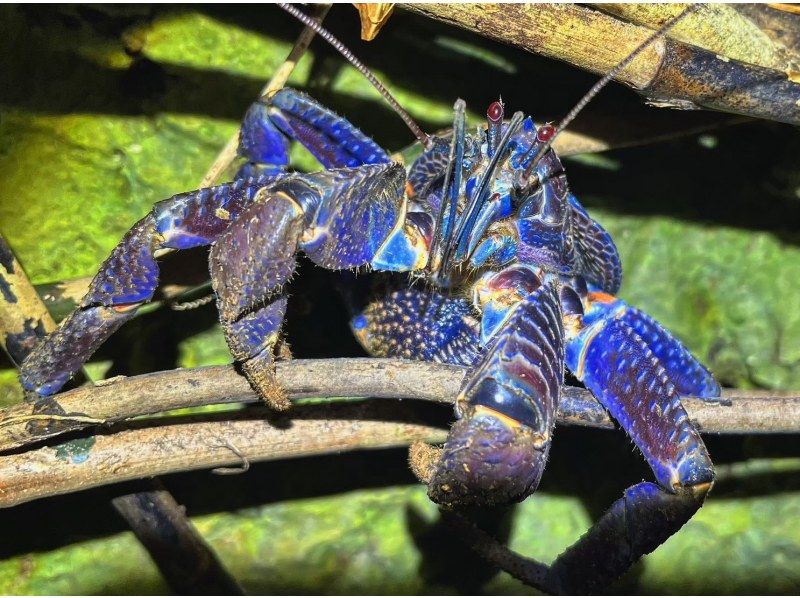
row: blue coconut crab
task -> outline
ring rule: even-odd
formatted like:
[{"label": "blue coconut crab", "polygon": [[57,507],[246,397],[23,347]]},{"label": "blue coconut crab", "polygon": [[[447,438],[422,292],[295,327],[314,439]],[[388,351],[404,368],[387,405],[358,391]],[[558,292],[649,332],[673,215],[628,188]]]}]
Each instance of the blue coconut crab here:
[{"label": "blue coconut crab", "polygon": [[[284,286],[294,273],[299,251],[320,267],[335,270],[362,268],[405,274],[412,283],[376,297],[351,320],[353,332],[370,355],[444,362],[470,368],[455,403],[457,418],[442,449],[417,446],[411,459],[415,472],[427,485],[431,499],[449,509],[522,501],[536,489],[547,461],[566,366],[595,396],[640,448],[657,481],[634,484],[577,543],[550,566],[541,586],[553,592],[594,590],[603,587],[678,530],[701,506],[714,480],[713,466],[700,436],[680,402],[682,394],[716,400],[721,390],[708,370],[674,337],[650,317],[615,296],[621,284],[621,263],[612,239],[569,190],[563,166],[550,145],[556,129],[517,112],[507,121],[501,100],[489,105],[485,124],[467,133],[464,101],[455,102],[452,133],[439,137],[418,135],[425,149],[407,169],[355,126],[297,90],[284,89],[251,105],[242,123],[239,152],[246,162],[233,182],[177,195],[156,204],[151,212],[132,227],[101,267],[79,307],[22,363],[21,380],[26,390],[43,398],[56,393],[106,339],[153,297],[158,283],[158,252],[210,245],[210,272],[223,331],[232,355],[256,392],[278,410],[290,405],[274,378],[274,354],[287,304]],[[299,142],[317,158],[324,170],[309,174],[289,170],[289,141]]]},{"label": "blue coconut crab", "polygon": [[[707,369],[653,319],[615,296],[621,282],[621,264],[612,239],[570,192],[562,164],[552,148],[531,168],[535,156],[554,131],[517,112],[506,122],[501,101],[490,105],[485,125],[467,134],[464,102],[456,102],[452,135],[430,138],[426,148],[407,170],[352,124],[298,91],[284,89],[250,107],[242,126],[240,152],[247,161],[234,182],[175,196],[159,203],[128,232],[103,265],[78,309],[27,358],[22,367],[23,387],[43,397],[57,392],[109,335],[152,298],[158,283],[157,251],[210,245],[210,272],[223,329],[230,351],[255,390],[276,409],[289,406],[273,377],[273,356],[287,302],[283,287],[294,271],[298,251],[328,270],[368,267],[378,271],[403,272],[425,284],[409,285],[374,299],[351,323],[356,336],[371,355],[438,361],[471,367],[456,401],[457,419],[443,448],[417,469],[434,501],[451,508],[508,503],[524,499],[536,489],[548,456],[565,366],[587,386],[635,442],[652,468],[657,483],[643,482],[628,489],[605,516],[552,566],[552,588],[567,589],[577,570],[582,587],[595,587],[612,579],[671,535],[700,507],[715,475],[701,437],[679,401],[681,395],[717,398],[721,390]],[[301,142],[325,168],[311,175],[287,170],[289,139]]]}]

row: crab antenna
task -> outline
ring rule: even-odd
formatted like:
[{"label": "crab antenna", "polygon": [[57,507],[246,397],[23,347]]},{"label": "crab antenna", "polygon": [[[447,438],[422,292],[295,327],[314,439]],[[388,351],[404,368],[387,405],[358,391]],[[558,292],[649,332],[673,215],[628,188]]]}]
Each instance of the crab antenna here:
[{"label": "crab antenna", "polygon": [[613,68],[592,87],[558,125],[550,138],[539,150],[525,171],[522,180],[526,181],[532,172],[534,168],[550,148],[557,137],[575,118],[583,109],[599,92],[605,86],[636,59],[644,50],[656,40],[664,35],[685,17],[701,8],[702,4],[693,4],[655,31],[623,60]]},{"label": "crab antenna", "polygon": [[401,106],[391,94],[377,79],[365,65],[340,41],[330,32],[317,22],[291,4],[285,3],[277,3],[280,7],[311,29],[331,45],[373,85],[405,123],[411,131],[426,149],[430,149],[431,143],[430,138],[405,110]]}]

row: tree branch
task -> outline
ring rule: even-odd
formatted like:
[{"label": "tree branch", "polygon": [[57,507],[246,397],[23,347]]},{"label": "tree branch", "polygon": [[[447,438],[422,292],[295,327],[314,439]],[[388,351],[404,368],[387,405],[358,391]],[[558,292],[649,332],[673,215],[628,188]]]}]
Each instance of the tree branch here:
[{"label": "tree branch", "polygon": [[[194,369],[181,369],[105,381],[96,386],[86,386],[56,395],[37,405],[16,405],[0,411],[0,451],[9,451],[67,432],[181,408],[236,402],[258,403],[258,399],[245,379],[231,366],[214,366]],[[449,403],[458,393],[466,368],[432,363],[383,359],[348,358],[319,360],[295,360],[277,363],[277,379],[292,399],[316,397],[366,397],[428,400]],[[712,402],[695,398],[684,398],[683,402],[691,418],[703,432],[736,434],[745,433],[800,433],[800,396],[770,392],[725,390],[723,402]],[[561,424],[613,428],[613,421],[587,390],[574,387],[564,387],[558,417]]]},{"label": "tree branch", "polygon": [[[348,450],[404,446],[416,441],[442,442],[447,431],[409,419],[409,410],[397,402],[367,401],[296,406],[290,413],[278,415],[264,408],[220,412],[209,416],[168,417],[126,423],[127,429],[80,438],[56,445],[0,456],[0,507],[11,506],[39,498],[117,482],[181,471],[241,465],[251,462],[334,453]],[[17,406],[4,410],[0,416],[3,449],[17,448],[68,431],[177,408],[222,403],[259,401],[244,378],[228,365],[185,370],[177,370],[112,380],[95,387],[84,387],[55,396],[50,404],[33,412],[31,406]],[[466,370],[460,367],[421,362],[380,359],[335,359],[286,361],[277,365],[278,380],[293,398],[336,396],[419,399],[449,403],[456,395]],[[766,393],[727,391],[725,404],[689,398],[683,401],[692,420],[705,432],[737,433],[800,432],[800,396],[770,396]],[[564,386],[558,417],[559,423],[609,428],[614,426],[605,411],[585,389]]]},{"label": "tree branch", "polygon": [[189,417],[178,418],[180,423],[148,422],[152,426],[74,440],[61,445],[0,457],[0,507],[9,507],[36,499],[133,479],[182,471],[242,465],[244,457],[249,462],[335,453],[347,450],[404,446],[415,441],[442,442],[447,434],[445,430],[414,422],[402,422],[403,410],[399,404],[366,402],[362,404],[339,404],[297,407],[288,415],[275,418],[274,413],[264,408],[215,415],[215,421],[202,421]]}]

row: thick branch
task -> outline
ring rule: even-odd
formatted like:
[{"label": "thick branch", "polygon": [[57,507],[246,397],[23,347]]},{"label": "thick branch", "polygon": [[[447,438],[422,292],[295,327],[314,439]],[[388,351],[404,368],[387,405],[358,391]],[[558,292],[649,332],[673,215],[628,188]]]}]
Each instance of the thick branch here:
[{"label": "thick branch", "polygon": [[[673,39],[661,39],[654,43],[619,74],[617,80],[637,90],[656,104],[685,108],[700,107],[800,125],[800,84],[792,81],[786,71],[735,60]],[[558,59],[599,74],[606,74],[652,33],[651,29],[632,24],[590,8],[568,4],[440,4],[407,4],[405,8],[535,53]],[[696,17],[708,18],[705,8]]]},{"label": "thick branch", "polygon": [[[194,369],[174,370],[106,381],[97,386],[87,386],[54,396],[49,402],[38,405],[17,405],[0,411],[0,452],[14,449],[60,434],[98,424],[108,424],[139,416],[181,408],[232,402],[259,402],[247,381],[230,366],[215,366]],[[381,359],[353,359],[299,360],[277,363],[277,378],[291,398],[328,397],[365,397],[411,399],[451,402],[458,392],[465,370],[459,367],[430,363]],[[724,397],[730,401],[724,404],[689,398],[683,401],[691,418],[704,432],[725,433],[753,433],[800,432],[800,396],[751,391],[727,390]],[[613,424],[606,413],[587,390],[565,386],[559,412],[559,423],[610,428]]]}]

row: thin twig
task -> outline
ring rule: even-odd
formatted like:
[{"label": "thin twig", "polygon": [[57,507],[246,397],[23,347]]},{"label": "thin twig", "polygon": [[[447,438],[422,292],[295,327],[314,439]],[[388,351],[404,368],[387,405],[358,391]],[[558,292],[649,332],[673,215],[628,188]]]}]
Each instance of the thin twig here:
[{"label": "thin twig", "polygon": [[[110,424],[135,417],[183,408],[225,403],[259,401],[246,380],[230,366],[212,366],[193,369],[180,369],[118,379],[100,386],[83,387],[53,396],[48,405],[16,405],[0,411],[0,452],[15,449],[70,431],[83,429],[98,421]],[[462,367],[431,363],[385,359],[348,358],[317,360],[295,360],[277,363],[277,379],[290,398],[331,397],[365,397],[425,400],[450,403],[457,395],[466,370]],[[722,403],[687,397],[682,401],[691,418],[704,432],[736,434],[747,433],[800,433],[800,396],[758,391],[726,390]],[[611,428],[615,425],[588,390],[564,386],[558,417],[561,424]],[[49,413],[56,415],[49,421],[41,421]]]},{"label": "thin twig", "polygon": [[543,592],[553,594],[554,590],[547,582],[547,575],[549,567],[535,560],[518,554],[481,529],[467,518],[456,512],[441,510],[442,518],[458,536],[465,543],[490,564],[499,568],[526,584]]}]

